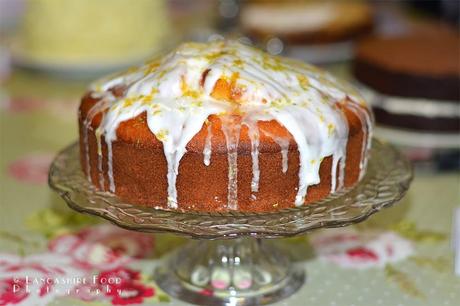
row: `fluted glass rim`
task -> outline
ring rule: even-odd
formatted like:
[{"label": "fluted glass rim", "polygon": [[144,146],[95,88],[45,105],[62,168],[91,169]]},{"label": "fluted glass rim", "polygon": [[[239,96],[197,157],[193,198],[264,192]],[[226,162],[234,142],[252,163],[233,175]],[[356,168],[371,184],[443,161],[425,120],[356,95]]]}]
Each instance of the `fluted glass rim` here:
[{"label": "fluted glass rim", "polygon": [[413,177],[413,171],[410,162],[392,146],[385,142],[374,138],[366,173],[357,186],[331,195],[324,199],[304,206],[263,213],[230,211],[226,212],[208,212],[168,210],[142,206],[123,201],[113,194],[97,190],[87,179],[80,167],[78,142],[73,143],[58,153],[50,168],[49,175],[49,186],[63,198],[70,208],[80,212],[102,217],[125,229],[146,232],[169,232],[200,239],[225,239],[249,236],[260,238],[270,238],[294,236],[323,227],[340,227],[363,221],[376,212],[397,202],[402,198],[408,189]]}]

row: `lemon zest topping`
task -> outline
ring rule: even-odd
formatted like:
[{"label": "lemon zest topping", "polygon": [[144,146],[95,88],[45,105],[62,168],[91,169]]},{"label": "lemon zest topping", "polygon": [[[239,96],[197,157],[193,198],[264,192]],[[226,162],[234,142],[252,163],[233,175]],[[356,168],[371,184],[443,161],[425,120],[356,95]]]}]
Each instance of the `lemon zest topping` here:
[{"label": "lemon zest topping", "polygon": [[167,130],[163,129],[160,129],[162,130],[158,130],[160,131],[154,135],[159,139],[157,140],[159,140],[163,142],[166,140],[169,133]]}]

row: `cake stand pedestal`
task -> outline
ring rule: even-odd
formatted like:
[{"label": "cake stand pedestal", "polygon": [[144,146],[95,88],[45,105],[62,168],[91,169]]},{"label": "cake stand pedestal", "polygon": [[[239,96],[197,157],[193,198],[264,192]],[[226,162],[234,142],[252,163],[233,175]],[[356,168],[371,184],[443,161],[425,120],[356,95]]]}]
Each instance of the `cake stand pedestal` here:
[{"label": "cake stand pedestal", "polygon": [[305,276],[304,270],[292,264],[288,256],[279,249],[267,243],[263,239],[245,238],[226,240],[194,240],[171,256],[167,263],[158,267],[154,273],[154,277],[158,285],[171,295],[185,301],[199,305],[261,305],[277,301],[292,294],[299,289],[304,282]]},{"label": "cake stand pedestal", "polygon": [[305,280],[305,271],[294,264],[284,250],[263,239],[299,235],[318,228],[347,226],[364,220],[372,214],[399,201],[407,190],[412,178],[411,164],[392,147],[374,138],[367,173],[356,187],[334,194],[323,200],[301,207],[283,210],[271,213],[251,213],[233,212],[219,213],[183,212],[143,207],[124,202],[112,194],[98,191],[87,180],[80,168],[78,144],[73,144],[60,152],[50,167],[49,182],[50,186],[61,195],[70,207],[78,211],[102,217],[125,229],[147,232],[168,232],[183,235],[195,239],[171,255],[164,264],[159,266],[154,273],[155,280],[162,289],[174,297],[184,301],[200,305],[260,305],[272,303],[288,297],[301,287]]}]

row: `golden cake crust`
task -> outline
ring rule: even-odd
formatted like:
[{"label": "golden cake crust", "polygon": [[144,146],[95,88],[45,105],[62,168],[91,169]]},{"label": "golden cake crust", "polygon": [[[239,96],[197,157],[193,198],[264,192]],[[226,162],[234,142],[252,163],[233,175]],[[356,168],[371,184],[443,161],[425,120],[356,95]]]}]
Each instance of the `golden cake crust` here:
[{"label": "golden cake crust", "polygon": [[[118,138],[112,143],[113,177],[117,188],[115,192],[121,199],[133,203],[154,207],[168,208],[167,197],[167,165],[162,143],[149,129],[146,122],[146,113],[120,123],[116,133]],[[299,183],[299,154],[296,143],[290,133],[275,120],[258,122],[258,128],[289,140],[288,161],[288,171],[282,172],[282,159],[280,146],[270,137],[260,132],[259,157],[260,177],[259,190],[254,197],[251,188],[252,170],[251,143],[246,126],[242,126],[240,136],[237,165],[238,177],[238,211],[266,212],[293,207]],[[201,129],[186,146],[187,151],[181,160],[177,178],[178,210],[227,211],[228,176],[228,167],[226,140],[221,128],[221,120],[217,115],[211,115]],[[80,144],[82,169],[88,176],[88,170],[92,181],[97,189],[109,191],[107,143],[101,137],[102,158],[99,165],[97,141],[95,131],[101,121],[102,114],[94,116],[91,124],[86,126],[84,122],[92,106],[100,100],[92,97],[90,92],[82,100],[79,111]],[[350,187],[356,184],[359,179],[363,148],[368,131],[359,118],[347,105],[348,100],[339,103],[348,121],[349,129],[344,180],[345,187]],[[323,159],[320,168],[320,183],[309,188],[305,203],[311,203],[329,195],[331,190],[331,180],[332,156]],[[211,124],[212,138],[212,150],[209,167],[203,163],[203,150],[208,131],[207,124]],[[82,136],[85,132],[88,136],[88,155]],[[89,156],[89,170],[86,165]],[[102,164],[102,172],[98,170]]]}]

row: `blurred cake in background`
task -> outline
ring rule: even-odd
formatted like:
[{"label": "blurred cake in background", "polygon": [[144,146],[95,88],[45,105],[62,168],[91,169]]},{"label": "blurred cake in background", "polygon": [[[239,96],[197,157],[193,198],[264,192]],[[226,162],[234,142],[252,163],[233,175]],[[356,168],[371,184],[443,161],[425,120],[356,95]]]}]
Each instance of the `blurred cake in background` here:
[{"label": "blurred cake in background", "polygon": [[458,147],[460,142],[458,135],[460,128],[460,39],[458,32],[445,26],[433,25],[423,25],[398,36],[374,36],[361,41],[357,47],[355,60],[353,64],[353,73],[356,78],[363,86],[368,95],[373,95],[370,99],[381,131],[385,133],[392,141],[403,144],[420,146],[445,147]]},{"label": "blurred cake in background", "polygon": [[277,41],[282,42],[288,55],[316,62],[322,62],[344,60],[351,56],[350,41],[364,34],[369,33],[373,25],[373,14],[370,6],[364,2],[358,1],[349,2],[341,1],[317,1],[313,0],[295,1],[252,1],[241,9],[240,21],[242,30],[252,38],[267,45],[270,52],[270,45]]},{"label": "blurred cake in background", "polygon": [[150,55],[166,42],[170,28],[166,3],[161,0],[77,0],[28,0],[26,4],[26,8],[24,16],[18,30],[18,39],[14,48],[15,58],[21,63],[34,66],[45,67],[83,68],[94,69],[114,65],[118,67],[131,64]]},{"label": "blurred cake in background", "polygon": [[395,35],[382,34],[361,41],[356,48],[356,56],[351,70],[361,86],[362,92],[372,105],[377,122],[376,135],[397,145],[414,162],[418,170],[440,171],[460,169],[460,105],[459,101],[460,85],[460,40],[458,31],[443,25],[424,22],[409,24],[404,31],[398,31]]}]

